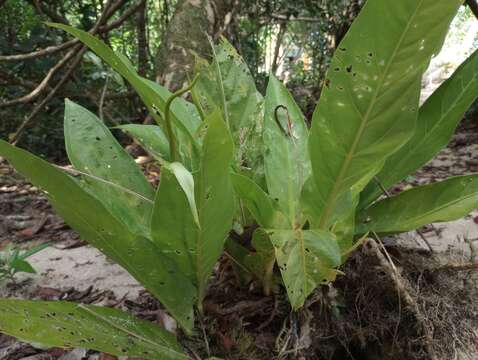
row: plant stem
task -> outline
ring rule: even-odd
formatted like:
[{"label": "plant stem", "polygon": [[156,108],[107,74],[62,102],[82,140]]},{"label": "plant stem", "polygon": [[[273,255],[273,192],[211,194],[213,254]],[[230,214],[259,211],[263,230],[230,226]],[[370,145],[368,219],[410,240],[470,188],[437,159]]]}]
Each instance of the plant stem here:
[{"label": "plant stem", "polygon": [[174,93],[170,96],[166,102],[165,107],[165,119],[167,135],[170,147],[170,157],[172,162],[177,161],[178,157],[176,142],[176,139],[172,127],[171,117],[171,113],[170,109],[173,101],[177,98],[181,96],[185,93],[191,90],[194,86],[198,79],[198,75],[197,74],[188,87],[179,90]]}]

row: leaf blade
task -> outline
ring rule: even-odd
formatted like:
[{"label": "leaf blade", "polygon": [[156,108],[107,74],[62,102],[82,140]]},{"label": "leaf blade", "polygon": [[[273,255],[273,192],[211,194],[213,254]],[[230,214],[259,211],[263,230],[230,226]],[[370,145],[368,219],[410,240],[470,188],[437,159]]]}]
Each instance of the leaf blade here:
[{"label": "leaf blade", "polygon": [[[171,313],[186,330],[190,331],[193,326],[193,305],[196,294],[195,288],[170,259],[164,256],[150,240],[134,234],[124,225],[108,212],[101,202],[84,190],[78,181],[41,159],[21,149],[15,147],[0,139],[0,154],[4,157],[23,175],[29,179],[32,183],[48,192],[47,197],[57,212],[64,218],[66,222],[86,240],[124,268],[150,291]],[[182,287],[176,287],[179,282]]]},{"label": "leaf blade", "polygon": [[146,151],[152,155],[157,161],[161,162],[165,160],[168,161],[170,160],[169,142],[166,136],[159,126],[155,125],[126,124],[115,127],[124,131],[134,137]]},{"label": "leaf blade", "polygon": [[[308,130],[302,112],[284,85],[271,74],[269,78],[265,101],[265,121],[263,134],[265,175],[269,194],[272,198],[276,199],[280,208],[287,216],[291,229],[301,223],[300,194],[305,181],[310,176],[310,162],[307,147]],[[281,129],[277,123],[277,120],[281,125]]]},{"label": "leaf blade", "polygon": [[304,303],[306,298],[320,283],[330,281],[335,279],[336,271],[333,269],[341,264],[341,253],[337,243],[333,234],[320,230],[284,230],[266,229],[270,237],[275,249],[276,257],[288,295],[289,300],[293,309],[299,309]]},{"label": "leaf blade", "polygon": [[0,331],[19,338],[28,342],[40,343],[50,347],[81,347],[100,351],[119,356],[147,356],[151,359],[187,359],[173,335],[151,323],[136,318],[119,310],[57,301],[52,302],[20,300],[0,299]]},{"label": "leaf blade", "polygon": [[371,231],[379,233],[391,233],[409,231],[430,223],[455,220],[464,216],[478,207],[478,175],[467,175],[454,177],[440,182],[417,187],[403,192],[398,195],[378,202],[358,214],[357,222],[358,226],[356,233],[361,234]]},{"label": "leaf blade", "polygon": [[320,228],[324,229],[331,225],[329,220],[334,216],[337,199],[345,192],[352,188],[355,197],[381,168],[386,158],[396,151],[411,137],[416,119],[421,76],[432,54],[438,50],[443,42],[449,24],[460,5],[460,1],[437,2],[433,0],[408,0],[390,3],[379,0],[368,0],[336,52],[327,76],[327,80],[313,118],[309,147],[321,211]]},{"label": "leaf blade", "polygon": [[[430,96],[420,109],[416,129],[412,138],[394,154],[388,158],[382,170],[377,174],[377,178],[386,189],[390,187],[418,169],[434,157],[449,141],[457,125],[467,110],[478,96],[478,49]],[[370,183],[365,189],[361,197],[361,208],[368,205],[381,194],[380,188],[375,183]]]},{"label": "leaf blade", "polygon": [[[76,169],[103,179],[139,194],[151,200],[155,197],[153,189],[140,169],[133,159],[116,140],[109,130],[100,119],[83,107],[67,99],[65,103],[64,129],[66,150],[70,161]],[[109,211],[133,230],[145,236],[149,235],[149,220],[152,209],[151,203],[143,201],[124,192],[117,187],[110,186],[105,182],[101,182],[85,178],[84,180],[89,191],[102,202]]]}]

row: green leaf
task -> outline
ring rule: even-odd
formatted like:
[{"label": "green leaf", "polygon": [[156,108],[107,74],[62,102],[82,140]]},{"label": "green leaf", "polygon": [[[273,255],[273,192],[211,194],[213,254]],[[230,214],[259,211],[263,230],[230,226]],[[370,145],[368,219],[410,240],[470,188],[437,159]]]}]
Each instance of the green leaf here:
[{"label": "green leaf", "polygon": [[[176,173],[172,177],[172,166],[178,164],[170,164],[161,182],[155,202],[152,231],[154,240],[163,249],[178,263],[187,274],[194,274],[194,282],[198,288],[198,299],[200,303],[204,296],[207,281],[221,252],[228,233],[231,228],[234,209],[233,191],[230,179],[230,170],[233,148],[232,140],[220,113],[217,112],[207,118],[207,133],[203,141],[199,171],[194,176],[194,182],[190,179],[182,178]],[[194,199],[198,214],[198,222],[194,223],[194,214],[191,216],[191,190],[194,189]]]},{"label": "green leaf", "polygon": [[275,249],[276,257],[288,295],[289,300],[293,309],[297,309],[301,307],[309,294],[321,283],[326,283],[335,279],[336,271],[333,269],[341,264],[341,253],[334,235],[331,233],[319,230],[267,230]]},{"label": "green leaf", "polygon": [[[291,229],[302,223],[300,204],[300,195],[304,183],[310,174],[310,163],[307,148],[308,129],[305,123],[303,114],[291,95],[282,83],[270,74],[265,103],[265,122],[263,135],[265,172],[268,191],[270,196],[276,200],[282,211],[286,214]],[[277,121],[281,124],[279,128]]]},{"label": "green leaf", "polygon": [[15,272],[19,272],[30,273],[35,274],[36,273],[35,269],[31,266],[31,264],[24,260],[20,258],[14,258],[9,264],[9,265],[12,269]]},{"label": "green leaf", "polygon": [[[49,26],[61,29],[76,37],[85,44],[131,84],[155,119],[161,126],[165,126],[162,119],[160,111],[164,112],[165,104],[171,93],[159,85],[141,77],[137,74],[134,68],[127,58],[121,54],[117,54],[110,48],[97,38],[90,34],[81,30],[63,24],[51,23],[47,23]],[[199,117],[196,113],[191,115],[191,107],[184,106],[183,100],[178,101],[176,100],[171,109],[172,119],[178,134],[181,158],[184,163],[193,169],[198,145],[193,136],[196,127],[199,126]]]},{"label": "green leaf", "polygon": [[[64,131],[66,148],[69,159],[75,168],[85,173],[95,176],[139,194],[150,200],[154,199],[154,190],[133,159],[116,140],[109,130],[100,119],[86,109],[66,99],[65,104]],[[149,222],[152,210],[152,204],[134,196],[115,186],[85,176],[84,181],[87,185],[87,189],[102,202],[109,212],[115,216],[136,233],[149,237]]]},{"label": "green leaf", "polygon": [[265,295],[270,295],[273,283],[275,259],[275,251],[268,233],[263,229],[257,229],[253,234],[251,245],[254,247],[255,252],[249,253],[244,259],[244,264],[262,283],[264,287],[264,291]]},{"label": "green leaf", "polygon": [[340,195],[352,189],[355,197],[382,167],[386,158],[399,149],[413,134],[417,113],[422,74],[427,66],[432,55],[440,49],[449,26],[460,4],[460,0],[441,1],[431,0],[406,0],[396,1],[368,0],[336,51],[330,67],[318,106],[314,112],[309,147],[312,167],[317,188],[316,200],[322,210],[319,225],[320,229],[327,229],[331,224]]},{"label": "green leaf", "polygon": [[261,227],[272,228],[287,228],[287,220],[283,214],[275,208],[273,201],[262,189],[259,185],[257,185],[254,181],[243,175],[233,173],[231,176],[232,181],[236,193],[250,212],[254,218]]},{"label": "green leaf", "polygon": [[252,251],[231,238],[226,241],[226,251],[229,258],[232,258],[232,265],[236,271],[236,275],[242,283],[247,284],[252,280],[252,276],[261,282],[266,296],[270,295],[276,284],[280,284],[280,278],[274,274],[275,258],[275,251],[270,239],[269,234],[263,228],[257,228],[253,234],[251,244],[254,249]]},{"label": "green leaf", "polygon": [[170,312],[187,331],[191,331],[193,324],[193,311],[192,307],[195,299],[196,290],[189,280],[183,275],[172,261],[161,253],[154,243],[144,237],[134,234],[122,223],[112,216],[101,202],[84,190],[81,182],[71,177],[55,167],[25,151],[0,140],[0,156],[4,157],[22,174],[28,178],[33,184],[46,191],[46,195],[55,209],[73,229],[77,231],[84,239],[104,253],[123,267],[149,290]]},{"label": "green leaf", "polygon": [[[205,114],[210,114],[219,109],[222,113],[226,113],[236,150],[235,159],[236,163],[257,169],[261,167],[261,152],[260,135],[262,130],[263,108],[263,97],[256,89],[254,80],[246,64],[231,44],[223,38],[215,50],[216,56],[213,63],[209,65],[205,60],[197,58],[196,71],[200,73],[199,81],[193,91]],[[217,65],[219,67],[221,79],[218,79]],[[224,94],[224,104],[222,100]]]},{"label": "green leaf", "polygon": [[[383,168],[377,176],[382,185],[387,188],[402,180],[409,174],[414,172],[434,157],[442,148],[446,146],[452,136],[457,125],[467,110],[478,96],[478,49],[431,95],[420,109],[416,128],[413,137],[397,152],[388,158]],[[380,196],[382,192],[375,182],[371,182],[361,196],[361,208],[369,204]]]},{"label": "green leaf", "polygon": [[215,113],[205,120],[209,123],[207,133],[204,139],[201,154],[201,164],[199,172],[195,174],[196,194],[196,200],[199,212],[199,220],[201,231],[197,237],[197,252],[198,264],[197,275],[200,301],[203,298],[207,281],[221,253],[224,243],[232,225],[232,220],[235,210],[232,184],[230,178],[230,169],[233,159],[233,144],[231,136],[222,118],[219,113]]},{"label": "green leaf", "polygon": [[115,127],[123,130],[135,138],[144,149],[154,157],[157,161],[161,162],[170,160],[169,155],[169,143],[166,136],[159,126],[153,125],[128,124]]},{"label": "green leaf", "polygon": [[357,223],[358,227],[355,233],[362,234],[372,230],[378,233],[388,233],[403,232],[413,230],[429,223],[456,220],[466,215],[478,207],[478,175],[469,175],[450,178],[440,182],[414,188],[398,195],[378,202],[358,214]]},{"label": "green leaf", "polygon": [[[348,254],[350,249],[354,246],[354,234],[356,208],[358,199],[352,197],[352,191],[347,191],[340,196],[337,201],[335,213],[331,220],[333,232],[336,237],[336,240],[341,250],[342,254]],[[318,202],[315,201],[317,189],[312,177],[310,177],[305,183],[301,195],[301,200],[304,214],[309,223],[309,228],[317,228],[320,222],[320,213],[321,209]]]},{"label": "green leaf", "polygon": [[47,347],[53,347],[70,348],[75,347],[91,349],[119,356],[137,356],[148,359],[169,360],[185,360],[189,359],[184,353],[172,334],[148,322],[136,318],[126,313],[116,309],[57,301],[35,301],[0,299],[0,331],[30,343],[39,343]]},{"label": "green leaf", "polygon": [[167,256],[174,258],[175,262],[184,274],[195,283],[196,281],[196,235],[198,231],[198,217],[196,209],[196,217],[197,221],[195,221],[188,197],[192,194],[192,200],[195,201],[194,196],[194,185],[186,194],[173,170],[168,165],[162,165],[160,183],[157,193],[152,218],[152,225],[151,230],[153,239]]},{"label": "green leaf", "polygon": [[19,257],[22,259],[25,259],[37,253],[50,246],[50,244],[46,243],[47,244],[42,244],[22,252]]}]

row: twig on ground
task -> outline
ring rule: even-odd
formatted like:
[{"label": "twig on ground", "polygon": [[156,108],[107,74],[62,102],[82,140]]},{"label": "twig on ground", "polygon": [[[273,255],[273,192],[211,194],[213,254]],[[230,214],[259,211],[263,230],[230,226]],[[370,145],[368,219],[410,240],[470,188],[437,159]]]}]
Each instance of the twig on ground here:
[{"label": "twig on ground", "polygon": [[450,263],[440,267],[433,269],[433,271],[444,271],[448,270],[455,271],[463,271],[478,270],[478,262],[474,263],[466,263],[460,264],[454,263]]}]

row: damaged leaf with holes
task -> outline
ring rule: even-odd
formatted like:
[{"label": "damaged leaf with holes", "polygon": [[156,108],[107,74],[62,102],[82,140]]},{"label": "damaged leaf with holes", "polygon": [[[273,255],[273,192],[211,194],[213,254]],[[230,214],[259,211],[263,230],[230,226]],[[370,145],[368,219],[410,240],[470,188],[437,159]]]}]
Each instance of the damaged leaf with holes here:
[{"label": "damaged leaf with holes", "polygon": [[[118,128],[135,138],[161,167],[159,187],[152,186],[132,157],[120,146],[113,133],[94,114],[67,99],[65,106],[65,140],[71,167],[54,166],[23,150],[0,140],[0,155],[43,191],[55,209],[79,235],[129,272],[163,305],[188,336],[194,333],[195,313],[201,313],[208,283],[221,255],[225,255],[219,266],[230,260],[246,291],[258,284],[266,296],[285,291],[293,310],[299,309],[318,286],[334,281],[341,273],[339,267],[368,233],[389,234],[412,230],[431,222],[452,220],[464,216],[478,206],[478,175],[473,174],[415,188],[391,197],[386,190],[431,159],[447,142],[463,114],[478,95],[478,53],[474,53],[419,107],[420,82],[433,54],[438,52],[461,1],[411,0],[394,1],[368,0],[335,53],[310,127],[287,87],[271,74],[265,95],[259,93],[243,60],[225,39],[212,48],[212,62],[198,58],[195,76],[187,87],[174,93],[138,75],[126,57],[116,53],[91,34],[60,24],[51,24],[77,37],[132,85],[157,123],[153,125],[127,124]],[[190,359],[170,332],[117,310],[74,304],[0,299],[0,330],[23,340],[45,346],[90,348],[112,354],[152,359]],[[188,92],[190,101],[181,97]]]}]

